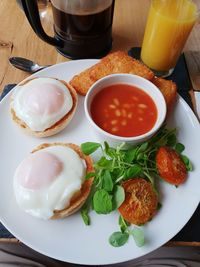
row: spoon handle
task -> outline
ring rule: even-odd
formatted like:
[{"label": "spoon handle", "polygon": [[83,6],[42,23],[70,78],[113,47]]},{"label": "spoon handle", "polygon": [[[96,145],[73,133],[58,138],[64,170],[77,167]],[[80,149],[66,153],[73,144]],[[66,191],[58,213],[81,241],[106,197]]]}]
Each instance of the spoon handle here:
[{"label": "spoon handle", "polygon": [[9,62],[15,67],[21,70],[31,73],[33,73],[42,69],[48,66],[40,66],[32,61],[28,59],[20,57],[11,57],[10,59],[9,57]]}]

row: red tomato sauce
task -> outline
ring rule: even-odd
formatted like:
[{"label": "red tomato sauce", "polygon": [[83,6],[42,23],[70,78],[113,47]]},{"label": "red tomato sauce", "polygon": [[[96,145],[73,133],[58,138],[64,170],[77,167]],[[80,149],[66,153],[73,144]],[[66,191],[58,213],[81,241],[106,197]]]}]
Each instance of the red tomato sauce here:
[{"label": "red tomato sauce", "polygon": [[157,118],[157,109],[155,104],[153,100],[147,93],[140,89],[134,86],[126,84],[115,84],[104,88],[99,92],[95,96],[91,104],[91,115],[93,120],[99,127],[107,132],[117,136],[126,137],[132,137],[141,135],[146,133],[153,128]]}]

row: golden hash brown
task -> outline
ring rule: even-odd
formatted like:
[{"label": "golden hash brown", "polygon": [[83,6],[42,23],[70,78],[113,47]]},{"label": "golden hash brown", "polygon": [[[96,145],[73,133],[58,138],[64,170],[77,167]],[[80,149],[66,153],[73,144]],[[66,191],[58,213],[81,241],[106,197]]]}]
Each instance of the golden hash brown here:
[{"label": "golden hash brown", "polygon": [[152,81],[160,90],[162,93],[165,99],[167,107],[167,114],[172,111],[176,98],[177,91],[177,87],[175,83],[172,81],[161,78],[154,77]]},{"label": "golden hash brown", "polygon": [[149,80],[152,80],[154,76],[153,72],[143,64],[137,60],[129,56],[125,52],[121,51],[117,51],[109,54],[105,57],[101,59],[98,63],[88,69],[73,77],[71,81],[69,82],[75,89],[78,93],[85,96],[90,87],[93,83],[101,78],[106,76],[110,74],[119,73],[126,73],[138,75],[145,78]]},{"label": "golden hash brown", "polygon": [[101,78],[106,76],[110,74],[119,73],[125,73],[134,74],[140,76],[149,80],[155,84],[159,88],[163,95],[165,99],[167,106],[167,112],[169,113],[172,109],[176,99],[177,87],[175,83],[171,81],[160,78],[155,77],[152,71],[147,67],[143,64],[137,60],[132,58],[122,51],[118,51],[109,54],[105,57],[101,59],[98,63],[78,74],[74,76],[70,82],[71,86],[81,95],[85,95],[94,82],[95,82]]},{"label": "golden hash brown", "polygon": [[86,95],[87,92],[92,85],[95,81],[90,76],[90,72],[91,68],[88,68],[79,74],[74,76],[70,82],[69,83],[77,92],[78,93],[82,95]]},{"label": "golden hash brown", "polygon": [[152,71],[139,61],[129,56],[124,52],[120,51],[119,51],[112,53],[102,59],[101,61],[91,68],[90,75],[91,79],[97,80],[101,78],[110,74],[117,73],[125,73],[134,74],[150,80],[154,77],[154,75]]}]

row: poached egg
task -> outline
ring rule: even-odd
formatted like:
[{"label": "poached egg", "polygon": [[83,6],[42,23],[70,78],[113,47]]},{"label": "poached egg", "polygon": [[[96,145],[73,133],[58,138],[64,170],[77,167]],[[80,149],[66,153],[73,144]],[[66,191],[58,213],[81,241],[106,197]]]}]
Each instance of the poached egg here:
[{"label": "poached egg", "polygon": [[68,89],[65,84],[58,80],[53,78],[47,78],[36,78],[27,82],[26,84],[16,86],[14,91],[12,95],[11,107],[14,111],[17,117],[21,119],[32,131],[44,131],[52,126],[66,115],[72,108],[73,104],[73,100],[69,90]]},{"label": "poached egg", "polygon": [[86,167],[85,161],[79,157],[79,155],[71,148],[60,145],[56,145],[54,146],[50,146],[37,151],[31,154],[20,163],[15,172],[13,186],[14,184],[14,192],[17,203],[25,212],[42,219],[50,219],[54,214],[54,210],[61,210],[66,208],[70,205],[70,201],[75,194],[80,191],[82,185],[85,179]]}]

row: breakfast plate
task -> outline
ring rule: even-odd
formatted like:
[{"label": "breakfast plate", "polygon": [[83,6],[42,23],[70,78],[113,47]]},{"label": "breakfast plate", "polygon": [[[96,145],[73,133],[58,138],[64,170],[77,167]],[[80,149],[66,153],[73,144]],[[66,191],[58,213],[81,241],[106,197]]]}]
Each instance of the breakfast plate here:
[{"label": "breakfast plate", "polygon": [[[13,124],[9,112],[9,94],[0,102],[0,130],[1,166],[0,171],[1,175],[0,184],[0,219],[3,224],[14,236],[33,249],[41,253],[56,259],[72,263],[93,265],[102,264],[112,264],[131,260],[144,255],[163,245],[179,232],[191,217],[198,205],[200,198],[199,192],[200,184],[199,176],[200,174],[200,162],[199,158],[200,144],[199,140],[200,132],[200,126],[195,116],[190,108],[182,98],[178,95],[176,106],[174,111],[167,123],[169,127],[176,127],[178,130],[178,140],[185,145],[185,153],[190,159],[194,167],[193,171],[189,173],[187,181],[182,185],[177,188],[164,182],[160,182],[160,188],[162,200],[162,207],[153,219],[143,227],[146,241],[143,247],[137,247],[131,238],[128,243],[122,247],[118,248],[112,247],[107,240],[113,231],[118,231],[118,215],[116,211],[108,215],[101,215],[91,212],[91,226],[85,226],[79,212],[65,219],[44,221],[33,217],[25,213],[18,207],[14,198],[13,189],[13,175],[16,168],[21,161],[36,147],[42,143],[60,142],[80,144],[87,141],[98,141],[96,134],[92,130],[88,122],[84,113],[84,97],[79,96],[78,107],[75,115],[71,122],[63,131],[56,135],[45,139],[32,137],[25,134]],[[33,75],[30,77],[53,77],[69,81],[74,75],[96,63],[98,60],[78,60],[63,63],[52,66]]]}]

